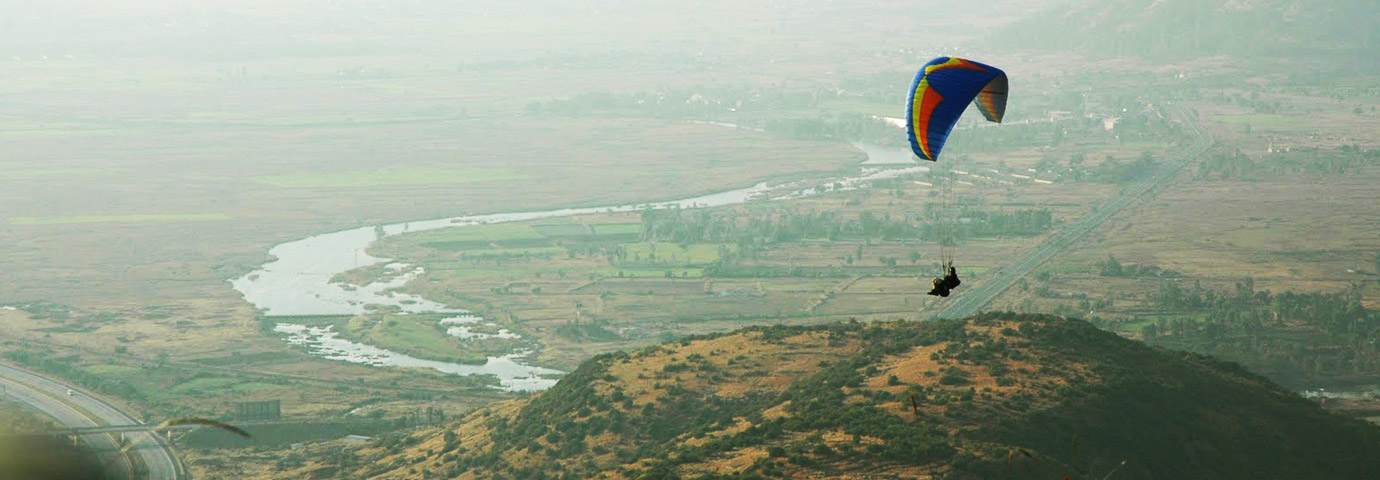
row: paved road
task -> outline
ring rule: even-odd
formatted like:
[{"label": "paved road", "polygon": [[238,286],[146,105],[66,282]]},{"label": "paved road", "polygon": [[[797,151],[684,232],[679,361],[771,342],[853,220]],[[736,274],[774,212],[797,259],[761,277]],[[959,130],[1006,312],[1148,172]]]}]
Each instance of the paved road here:
[{"label": "paved road", "polygon": [[[0,365],[0,384],[4,389],[4,395],[10,399],[25,403],[46,414],[69,428],[94,427],[102,424],[125,425],[137,423],[132,417],[95,397],[64,384],[22,369]],[[126,433],[126,438],[135,445],[131,450],[140,457],[148,473],[140,478],[151,480],[183,480],[183,472],[169,445],[153,434],[145,432]],[[93,448],[100,452],[107,467],[129,471],[129,462],[119,452],[120,447],[112,435],[98,434],[83,437]],[[70,389],[77,393],[69,396],[65,393]]]},{"label": "paved road", "polygon": [[1008,264],[997,269],[988,277],[960,296],[953,297],[935,314],[935,318],[960,318],[976,314],[996,297],[1039,266],[1071,246],[1110,218],[1148,193],[1152,195],[1172,181],[1183,168],[1205,152],[1212,144],[1191,115],[1180,108],[1177,115],[1196,135],[1196,142],[1176,161],[1165,162],[1152,176],[1130,186],[1122,188],[1118,195],[1072,223],[1066,225],[1058,232]]}]

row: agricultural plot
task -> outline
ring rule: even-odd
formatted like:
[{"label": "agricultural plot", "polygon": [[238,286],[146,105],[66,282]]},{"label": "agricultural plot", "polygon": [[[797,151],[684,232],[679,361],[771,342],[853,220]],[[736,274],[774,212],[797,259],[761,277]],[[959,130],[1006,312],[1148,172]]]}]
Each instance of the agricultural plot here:
[{"label": "agricultural plot", "polygon": [[20,216],[7,218],[10,224],[18,226],[31,226],[106,223],[168,223],[191,222],[223,221],[233,219],[229,215],[222,213],[166,213],[164,214],[92,215],[42,216]]},{"label": "agricultural plot", "polygon": [[648,295],[691,295],[705,293],[707,287],[702,280],[638,280],[619,278],[605,278],[588,284],[572,291],[572,293],[593,294],[601,294],[605,292],[617,294]]},{"label": "agricultural plot", "polygon": [[286,174],[259,177],[254,180],[261,183],[277,187],[290,188],[348,188],[392,186],[443,185],[526,179],[524,175],[502,168],[407,168],[367,171],[357,171],[334,173],[318,173]]},{"label": "agricultural plot", "polygon": [[597,224],[592,226],[595,234],[601,236],[637,235],[641,233],[641,223],[605,223],[603,224]]},{"label": "agricultural plot", "polygon": [[419,233],[412,241],[419,246],[443,250],[482,250],[492,246],[500,248],[507,247],[527,247],[549,245],[548,237],[526,222],[515,224],[501,224],[481,225],[443,229]]},{"label": "agricultural plot", "polygon": [[678,244],[641,242],[620,245],[632,259],[630,262],[626,260],[620,261],[620,265],[656,267],[660,266],[671,267],[704,266],[719,260],[721,249],[730,253],[736,249],[728,245],[708,244],[676,245]]}]

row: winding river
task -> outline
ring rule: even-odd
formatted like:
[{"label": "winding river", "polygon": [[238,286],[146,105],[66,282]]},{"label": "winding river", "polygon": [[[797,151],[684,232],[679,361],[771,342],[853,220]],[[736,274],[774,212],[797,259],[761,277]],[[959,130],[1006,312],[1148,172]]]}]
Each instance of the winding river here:
[{"label": "winding river", "polygon": [[[392,291],[425,273],[424,268],[397,263],[385,265],[398,273],[390,279],[358,287],[331,282],[331,278],[346,271],[391,261],[367,255],[366,248],[381,236],[481,224],[525,221],[606,212],[632,212],[644,209],[697,208],[732,205],[757,200],[803,198],[831,191],[852,190],[869,186],[872,181],[929,171],[915,163],[898,161],[910,158],[909,150],[874,146],[859,146],[869,157],[858,174],[844,177],[772,183],[764,182],[750,187],[668,202],[465,216],[357,228],[312,236],[273,247],[269,253],[275,259],[245,276],[231,280],[233,287],[267,316],[352,315],[366,312],[366,305],[391,305],[406,313],[430,313],[455,314],[441,321],[450,334],[462,338],[478,338],[483,335],[517,338],[521,335],[504,329],[494,334],[475,333],[473,328],[485,321],[466,312],[414,295]],[[461,375],[495,375],[502,389],[512,391],[542,390],[554,384],[563,372],[524,363],[531,352],[520,351],[488,359],[482,366],[424,360],[372,346],[343,339],[328,327],[313,327],[291,323],[288,317],[275,328],[289,343],[306,347],[311,353],[329,359],[379,366],[426,368]]]}]

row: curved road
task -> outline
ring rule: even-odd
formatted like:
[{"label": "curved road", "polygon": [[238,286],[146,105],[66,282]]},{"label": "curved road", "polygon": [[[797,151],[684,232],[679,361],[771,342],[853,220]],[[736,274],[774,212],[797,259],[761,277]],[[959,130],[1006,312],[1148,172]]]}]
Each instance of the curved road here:
[{"label": "curved road", "polygon": [[[75,388],[28,371],[0,364],[0,386],[5,397],[27,404],[55,419],[60,423],[70,428],[91,427],[103,425],[128,425],[140,423],[133,418],[107,403]],[[147,474],[141,477],[150,480],[183,480],[183,472],[169,445],[155,434],[147,432],[136,432],[124,434],[134,446],[130,451],[138,455],[146,467]],[[110,434],[86,435],[83,439],[101,454],[102,460],[111,469],[117,463],[120,469],[130,472],[129,460],[119,453],[120,446]],[[77,393],[71,396],[66,393],[69,389]]]},{"label": "curved road", "polygon": [[1166,162],[1148,178],[1120,190],[1117,196],[1101,205],[1077,220],[1064,226],[1059,232],[1046,239],[1035,248],[1014,259],[1010,264],[1000,267],[989,277],[962,295],[949,300],[934,316],[938,318],[960,318],[975,314],[1018,281],[1039,266],[1071,246],[1076,242],[1144,195],[1153,195],[1175,178],[1182,169],[1208,150],[1211,144],[1191,114],[1181,108],[1178,115],[1196,136],[1196,144],[1190,147],[1175,161]]}]

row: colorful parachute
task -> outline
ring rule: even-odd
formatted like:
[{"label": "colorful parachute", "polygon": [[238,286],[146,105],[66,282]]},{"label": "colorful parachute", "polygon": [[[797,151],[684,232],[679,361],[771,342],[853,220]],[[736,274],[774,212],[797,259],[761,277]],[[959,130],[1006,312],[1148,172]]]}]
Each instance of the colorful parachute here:
[{"label": "colorful parachute", "polygon": [[937,159],[953,127],[970,102],[975,103],[988,121],[1000,123],[1006,107],[1008,84],[1007,75],[998,68],[972,61],[955,57],[939,57],[928,62],[914,77],[907,106],[907,130],[911,146],[916,155],[921,158],[933,161]]}]

